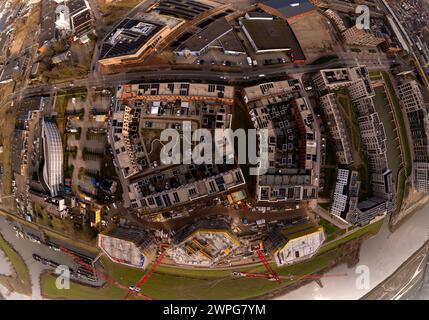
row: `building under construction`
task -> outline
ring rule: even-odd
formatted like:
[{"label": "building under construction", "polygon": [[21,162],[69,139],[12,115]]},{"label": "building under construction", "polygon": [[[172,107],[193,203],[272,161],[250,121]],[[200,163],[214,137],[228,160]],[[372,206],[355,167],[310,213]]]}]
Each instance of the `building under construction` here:
[{"label": "building under construction", "polygon": [[223,222],[215,221],[213,224],[208,221],[204,221],[180,230],[177,234],[174,243],[168,251],[169,256],[178,264],[184,265],[211,266],[216,264],[223,260],[237,248],[240,246],[240,242],[232,232],[227,224]]},{"label": "building under construction", "polygon": [[310,224],[305,224],[283,230],[277,229],[271,230],[265,243],[267,251],[271,251],[275,261],[278,266],[295,263],[308,259],[316,253],[326,238],[323,227]]},{"label": "building under construction", "polygon": [[114,262],[145,269],[153,260],[156,254],[156,245],[153,241],[153,236],[146,231],[118,228],[107,234],[98,234],[98,245],[103,252]]}]

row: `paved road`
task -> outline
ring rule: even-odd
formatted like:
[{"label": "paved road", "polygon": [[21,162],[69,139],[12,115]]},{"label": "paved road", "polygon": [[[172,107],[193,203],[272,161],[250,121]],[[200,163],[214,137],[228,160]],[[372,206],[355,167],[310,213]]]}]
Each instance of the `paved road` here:
[{"label": "paved road", "polygon": [[[38,262],[33,259],[32,254],[36,253],[43,257],[47,258],[62,264],[68,264],[72,265],[72,262],[69,257],[61,253],[55,252],[52,250],[48,249],[48,247],[33,243],[28,240],[20,239],[16,237],[15,232],[6,220],[2,217],[0,217],[0,232],[7,242],[12,243],[14,247],[24,260],[29,270],[31,282],[32,282],[32,294],[31,299],[42,299],[39,279],[40,273],[47,269],[47,267]],[[12,294],[11,296],[6,292],[3,291],[3,294],[8,294],[9,298],[26,298],[20,295]]]},{"label": "paved road", "polygon": [[[15,231],[13,230],[13,226],[17,227],[25,233],[30,233],[42,238],[41,233],[25,225],[22,225],[16,222],[9,223],[3,216],[0,216],[0,232],[6,241],[12,244],[15,249],[23,259],[29,270],[32,287],[32,296],[28,297],[14,293],[10,293],[0,286],[0,293],[9,299],[31,299],[38,300],[42,299],[39,278],[41,273],[46,270],[53,270],[53,269],[34,260],[32,256],[33,254],[37,254],[42,257],[56,262],[63,265],[66,265],[73,269],[77,269],[77,266],[71,257],[62,252],[55,251],[44,245],[31,242],[27,239],[18,238]],[[51,241],[59,246],[69,247],[69,245],[59,240],[50,239]],[[84,251],[73,248],[76,251],[88,256],[93,257],[95,256]]]},{"label": "paved road", "polygon": [[15,97],[38,95],[39,94],[48,94],[69,88],[74,87],[102,86],[113,87],[126,83],[134,82],[157,81],[206,81],[231,82],[245,84],[258,80],[262,82],[271,78],[280,77],[297,74],[315,72],[324,68],[331,68],[345,66],[349,67],[356,66],[358,62],[362,64],[370,62],[367,66],[369,70],[373,70],[388,69],[391,61],[387,59],[380,61],[377,59],[357,59],[347,58],[340,61],[333,61],[320,65],[292,66],[288,66],[273,69],[269,68],[264,68],[257,70],[250,70],[244,73],[229,73],[212,71],[210,72],[204,72],[200,70],[177,70],[165,69],[161,70],[127,73],[120,73],[109,75],[103,75],[72,81],[68,81],[57,83],[52,86],[48,85],[29,87],[24,90],[18,90],[14,93]]}]

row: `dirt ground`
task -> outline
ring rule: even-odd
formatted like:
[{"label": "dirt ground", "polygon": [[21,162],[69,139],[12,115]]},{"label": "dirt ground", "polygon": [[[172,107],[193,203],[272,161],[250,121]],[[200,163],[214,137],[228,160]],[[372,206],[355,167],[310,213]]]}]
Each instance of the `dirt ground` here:
[{"label": "dirt ground", "polygon": [[72,63],[66,62],[55,65],[50,71],[45,71],[43,74],[47,80],[53,80],[76,79],[81,78],[87,75],[90,70],[91,59],[92,59],[95,42],[91,41],[86,44],[81,44],[78,42],[73,43],[70,48],[71,53],[72,57]]},{"label": "dirt ground", "polygon": [[334,52],[335,41],[330,33],[326,18],[319,13],[315,11],[298,18],[290,22],[291,27],[297,38],[301,46],[308,61],[310,62],[321,56],[330,54]]},{"label": "dirt ground", "polygon": [[34,6],[27,16],[19,18],[15,25],[14,39],[11,44],[10,53],[12,55],[21,53],[20,51],[33,43],[35,33],[38,29],[40,18],[41,4],[39,3],[34,5]]},{"label": "dirt ground", "polygon": [[[14,86],[13,82],[5,85],[0,85],[0,98],[0,109],[0,128],[2,128],[0,132],[0,145],[3,146],[3,151],[0,155],[0,164],[4,170],[0,180],[0,195],[7,195],[11,194],[11,181],[12,177],[11,166],[11,137],[12,137],[15,124],[15,116],[11,104],[10,95],[13,91]],[[6,207],[13,206],[13,199],[5,199],[1,202],[1,206]]]},{"label": "dirt ground", "polygon": [[99,5],[101,13],[102,11],[104,21],[106,25],[110,25],[114,23],[143,0],[96,0]]}]

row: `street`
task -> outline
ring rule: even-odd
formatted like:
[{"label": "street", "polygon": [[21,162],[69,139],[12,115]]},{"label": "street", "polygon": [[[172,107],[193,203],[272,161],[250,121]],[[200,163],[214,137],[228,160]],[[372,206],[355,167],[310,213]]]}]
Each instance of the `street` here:
[{"label": "street", "polygon": [[[13,228],[15,226],[18,230],[22,230],[24,234],[36,235],[36,236],[41,238],[41,233],[25,225],[14,222],[11,223],[2,216],[0,216],[0,233],[7,242],[13,245],[14,248],[23,259],[28,268],[32,285],[32,296],[28,297],[14,293],[7,292],[0,284],[0,294],[9,299],[26,299],[30,298],[35,300],[42,299],[39,279],[41,273],[47,270],[53,271],[53,268],[36,261],[33,257],[33,254],[36,254],[43,258],[54,261],[59,264],[68,266],[72,269],[77,269],[77,265],[70,256],[62,252],[51,249],[45,245],[32,242],[30,240],[17,237],[16,233]],[[10,265],[0,258],[0,274],[10,275],[11,273]],[[63,242],[63,241],[51,239],[51,242],[59,246],[65,246],[69,247],[69,244]],[[88,256],[91,256],[91,254],[82,250],[75,248],[69,248]]]}]

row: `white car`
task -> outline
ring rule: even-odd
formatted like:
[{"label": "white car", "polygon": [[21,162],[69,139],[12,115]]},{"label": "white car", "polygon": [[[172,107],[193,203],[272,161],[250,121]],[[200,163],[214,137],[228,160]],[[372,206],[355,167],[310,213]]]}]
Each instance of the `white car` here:
[{"label": "white car", "polygon": [[134,286],[130,286],[129,289],[131,291],[139,293],[141,290],[140,288]]}]

